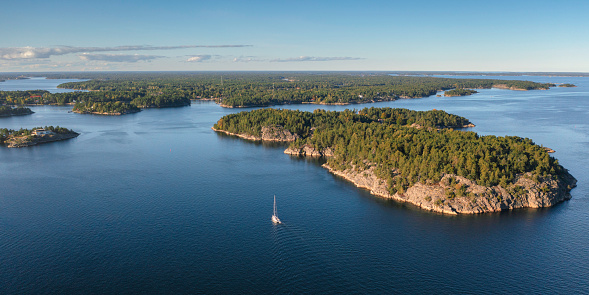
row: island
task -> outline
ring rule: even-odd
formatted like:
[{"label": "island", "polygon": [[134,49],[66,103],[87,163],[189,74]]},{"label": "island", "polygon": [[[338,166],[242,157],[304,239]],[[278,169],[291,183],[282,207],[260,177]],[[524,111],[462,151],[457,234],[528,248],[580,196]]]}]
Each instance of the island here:
[{"label": "island", "polygon": [[565,84],[559,84],[558,87],[577,87],[576,85],[568,83],[563,83]]},{"label": "island", "polygon": [[[0,105],[65,105],[78,103],[119,102],[133,104],[139,108],[153,108],[189,106],[192,100],[212,100],[225,108],[241,108],[262,107],[274,105],[301,104],[344,105],[420,98],[435,95],[439,92],[454,89],[483,89],[496,88],[516,90],[545,90],[556,85],[551,83],[538,83],[529,81],[486,79],[468,79],[399,75],[395,76],[382,72],[373,73],[359,72],[250,72],[246,73],[232,72],[207,73],[203,72],[177,72],[137,73],[68,73],[67,77],[87,80],[61,84],[57,87],[79,90],[74,92],[58,93],[37,90],[29,91],[0,91]],[[47,74],[48,78],[66,78],[62,75],[55,76]]]},{"label": "island", "polygon": [[121,115],[139,112],[140,110],[136,105],[131,104],[118,101],[114,102],[96,102],[88,101],[86,102],[79,102],[75,104],[72,110],[73,112],[83,114],[109,115]]},{"label": "island", "polygon": [[0,107],[0,117],[16,116],[29,115],[34,113],[30,108],[22,107],[1,106]]},{"label": "island", "polygon": [[9,148],[17,148],[30,146],[45,143],[59,141],[74,138],[80,134],[69,129],[57,126],[56,127],[50,126],[46,126],[44,127],[37,127],[30,129],[10,130],[12,129],[0,129],[0,144],[5,145]]},{"label": "island", "polygon": [[212,129],[251,140],[282,141],[291,143],[284,153],[300,156],[323,157],[327,160],[323,166],[332,173],[346,179],[378,196],[412,204],[427,210],[450,214],[470,214],[492,212],[520,208],[534,208],[549,207],[570,198],[570,190],[576,186],[576,179],[540,146],[528,139],[515,136],[481,136],[471,131],[454,130],[453,128],[471,124],[467,119],[441,111],[434,110],[423,112],[386,108],[366,108],[357,112],[348,110],[340,112],[317,110],[310,112],[270,109],[263,109],[222,116]]},{"label": "island", "polygon": [[474,90],[461,88],[458,88],[456,89],[445,91],[444,96],[449,97],[464,96],[468,96],[473,94],[478,93],[478,92]]}]

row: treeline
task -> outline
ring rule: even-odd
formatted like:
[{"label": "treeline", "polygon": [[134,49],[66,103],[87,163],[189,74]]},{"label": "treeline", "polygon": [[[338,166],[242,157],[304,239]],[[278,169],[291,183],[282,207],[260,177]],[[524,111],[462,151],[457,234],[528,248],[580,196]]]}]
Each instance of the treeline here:
[{"label": "treeline", "polygon": [[143,76],[138,74],[62,84],[60,87],[102,91],[175,91],[176,95],[191,99],[214,99],[224,106],[233,107],[264,106],[279,104],[314,103],[327,104],[342,104],[394,100],[400,98],[417,98],[433,95],[438,91],[456,88],[490,88],[494,85],[504,85],[518,89],[546,89],[555,85],[523,81],[480,79],[461,79],[403,76],[393,76],[385,74],[331,73],[174,73],[164,73],[157,75],[148,72]]},{"label": "treeline", "polygon": [[444,96],[450,97],[457,96],[466,96],[474,94],[478,92],[474,90],[461,88],[456,88],[456,89],[445,91]]},{"label": "treeline", "polygon": [[418,98],[433,95],[440,91],[458,88],[490,88],[497,84],[507,88],[530,90],[530,89],[547,89],[555,84],[522,81],[484,79],[459,79],[409,76],[393,76],[383,73],[372,74],[368,73],[239,73],[232,72],[218,73],[183,72],[153,72],[151,73],[106,73],[80,74],[78,78],[92,79],[87,81],[64,83],[57,87],[91,91],[53,94],[46,92],[35,95],[10,94],[10,98],[0,95],[0,99],[9,104],[26,104],[30,103],[51,104],[63,104],[81,101],[118,101],[131,102],[135,99],[137,107],[150,106],[156,107],[186,105],[193,99],[213,99],[224,106],[233,107],[268,106],[268,105],[310,103],[327,104],[343,104],[393,100],[401,98]]},{"label": "treeline", "polygon": [[43,129],[51,131],[58,134],[64,134],[75,133],[74,131],[63,127],[57,126],[47,126],[43,127],[35,127],[31,129],[24,129],[22,128],[18,130],[14,130],[5,128],[0,128],[0,144],[3,144],[9,137],[28,136],[32,136],[33,130],[39,129]]},{"label": "treeline", "polygon": [[[536,180],[540,177],[556,177],[564,172],[564,168],[541,147],[533,143],[530,139],[513,136],[504,137],[488,136],[480,136],[473,132],[456,131],[449,129],[425,129],[410,128],[397,122],[393,117],[379,120],[375,119],[383,114],[396,114],[397,110],[389,109],[380,110],[372,108],[362,110],[357,113],[353,111],[333,112],[316,109],[313,113],[287,110],[263,109],[224,116],[215,124],[214,128],[236,133],[259,135],[262,126],[279,125],[290,131],[300,135],[301,139],[293,143],[295,148],[306,144],[320,150],[331,146],[335,156],[327,160],[329,165],[339,170],[353,167],[364,168],[368,165],[375,165],[377,175],[388,182],[391,195],[397,192],[403,193],[409,187],[418,182],[431,184],[439,182],[443,174],[454,174],[465,177],[485,186],[500,185],[504,187],[514,182],[516,176],[530,171]],[[436,118],[428,112],[412,112],[399,111],[407,116],[407,121],[428,120],[423,118]],[[437,121],[425,123],[430,126],[437,126],[444,123]]]},{"label": "treeline", "polygon": [[0,106],[0,117],[5,116],[13,116],[26,115],[34,113],[30,108],[22,107],[14,107],[14,108],[10,106]]},{"label": "treeline", "polygon": [[73,112],[82,113],[108,114],[125,114],[139,112],[140,110],[136,105],[129,103],[118,101],[110,101],[102,102],[86,101],[84,102],[77,102],[74,106],[72,110]]},{"label": "treeline", "polygon": [[382,120],[388,124],[405,125],[409,125],[416,124],[422,127],[443,128],[461,128],[466,126],[472,124],[469,120],[463,117],[447,113],[441,110],[421,111],[417,111],[400,108],[378,108],[373,107],[360,110],[359,114],[367,117],[374,121]]},{"label": "treeline", "polygon": [[153,107],[157,108],[162,107],[185,106],[190,105],[190,99],[179,96],[172,92],[150,91],[121,90],[113,91],[100,91],[84,92],[80,91],[61,93],[51,93],[47,91],[37,90],[32,91],[0,91],[0,103],[11,105],[44,104],[52,104],[61,105],[79,102],[126,102],[142,108]]}]

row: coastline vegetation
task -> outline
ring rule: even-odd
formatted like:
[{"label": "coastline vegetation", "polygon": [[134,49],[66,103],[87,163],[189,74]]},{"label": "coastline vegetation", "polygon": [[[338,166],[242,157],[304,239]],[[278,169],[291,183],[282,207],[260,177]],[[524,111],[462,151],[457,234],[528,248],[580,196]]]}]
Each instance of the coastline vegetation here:
[{"label": "coastline vegetation", "polygon": [[258,136],[263,126],[279,125],[301,137],[292,143],[291,147],[311,146],[318,150],[332,149],[335,156],[328,158],[328,165],[339,171],[352,168],[362,169],[369,165],[373,165],[377,176],[387,181],[390,194],[406,192],[407,188],[418,182],[429,184],[439,183],[444,174],[453,174],[467,178],[483,186],[499,185],[506,187],[514,182],[517,176],[529,172],[536,181],[541,177],[555,178],[567,171],[540,146],[536,145],[530,139],[513,136],[500,137],[494,136],[480,136],[473,132],[448,129],[426,128],[410,128],[407,124],[412,121],[419,122],[427,126],[447,126],[454,122],[462,125],[466,119],[439,111],[415,112],[385,108],[383,109],[372,108],[354,111],[331,112],[317,109],[313,113],[288,110],[262,109],[223,116],[213,128],[236,134],[245,134]]},{"label": "coastline vegetation", "polygon": [[462,96],[466,96],[474,94],[479,92],[474,90],[461,88],[458,88],[446,91],[445,90],[444,96],[449,97]]},{"label": "coastline vegetation", "polygon": [[119,115],[139,112],[141,110],[133,104],[119,101],[96,101],[98,102],[90,101],[86,101],[84,102],[77,102],[74,106],[72,110],[73,112],[85,114],[92,114],[115,115]]},{"label": "coastline vegetation", "polygon": [[5,144],[8,140],[19,137],[25,137],[26,140],[32,140],[36,136],[33,131],[35,130],[42,129],[49,131],[55,134],[64,135],[73,134],[77,135],[78,133],[74,132],[73,130],[58,126],[46,126],[44,127],[35,127],[31,129],[24,129],[22,128],[18,130],[14,130],[5,128],[0,128],[0,144]]},{"label": "coastline vegetation", "polygon": [[133,104],[139,108],[152,107],[169,107],[190,105],[190,100],[213,100],[225,107],[245,107],[308,103],[325,104],[347,104],[394,100],[402,98],[418,98],[434,95],[439,91],[468,88],[475,89],[498,87],[521,90],[544,89],[555,86],[554,84],[525,81],[486,79],[464,79],[406,76],[393,76],[383,73],[310,73],[298,72],[276,73],[236,73],[232,72],[220,73],[187,72],[165,73],[113,73],[95,74],[88,76],[93,78],[87,81],[63,83],[57,87],[81,90],[85,90],[66,93],[50,93],[46,91],[0,91],[0,104],[18,105],[35,104],[73,104],[77,102],[124,102]]},{"label": "coastline vegetation", "polygon": [[0,107],[0,117],[11,116],[16,116],[32,114],[34,113],[30,108],[22,107],[1,106]]}]

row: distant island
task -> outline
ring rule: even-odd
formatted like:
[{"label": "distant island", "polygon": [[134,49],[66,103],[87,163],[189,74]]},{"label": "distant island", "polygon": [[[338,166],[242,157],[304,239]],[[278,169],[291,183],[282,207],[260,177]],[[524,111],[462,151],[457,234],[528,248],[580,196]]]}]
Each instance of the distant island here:
[{"label": "distant island", "polygon": [[573,84],[566,83],[564,84],[559,84],[558,87],[577,87],[577,86]]},{"label": "distant island", "polygon": [[35,145],[45,143],[59,141],[76,137],[80,134],[71,130],[60,127],[47,126],[45,127],[38,127],[31,129],[9,130],[11,129],[0,129],[0,144],[5,145],[9,148],[17,148]]},{"label": "distant island", "polygon": [[177,96],[173,93],[164,94],[163,92],[111,91],[97,92],[78,92],[52,93],[42,90],[28,90],[26,91],[0,91],[0,104],[19,106],[28,105],[74,105],[73,111],[78,113],[89,114],[114,115],[120,115],[138,112],[143,108],[160,108],[190,106],[190,99]]},{"label": "distant island", "polygon": [[138,107],[132,104],[118,101],[114,102],[93,102],[89,101],[87,102],[79,102],[75,104],[72,110],[73,112],[83,114],[109,115],[121,115],[135,113],[141,111]]},{"label": "distant island", "polygon": [[458,88],[456,89],[445,91],[444,96],[449,97],[462,96],[466,96],[474,94],[479,92],[474,90],[461,88]]},{"label": "distant island", "polygon": [[29,108],[23,107],[21,107],[1,106],[0,107],[0,117],[17,116],[27,115],[35,113]]},{"label": "distant island", "polygon": [[[539,83],[528,81],[488,79],[464,79],[410,76],[395,76],[385,73],[339,72],[289,72],[285,73],[267,72],[240,73],[236,72],[211,73],[200,72],[163,72],[159,73],[74,73],[58,75],[48,75],[49,78],[77,78],[90,79],[86,81],[62,83],[57,87],[79,90],[74,92],[60,93],[51,93],[39,90],[29,91],[0,91],[0,105],[73,105],[77,103],[87,104],[120,102],[134,105],[138,108],[189,107],[191,100],[213,100],[222,107],[235,108],[261,107],[274,105],[295,104],[345,105],[427,97],[433,95],[440,91],[465,95],[467,90],[496,88],[516,90],[544,90],[556,85],[551,83]],[[97,113],[87,109],[83,107],[82,113]],[[104,113],[126,114],[131,112],[115,112]]]},{"label": "distant island", "polygon": [[570,198],[570,190],[576,186],[575,178],[541,147],[535,144],[529,139],[512,136],[504,137],[480,136],[473,132],[449,129],[471,124],[467,119],[440,111],[419,112],[402,109],[380,108],[368,108],[355,112],[351,111],[331,112],[320,110],[309,112],[269,109],[262,109],[223,116],[213,127],[214,130],[252,140],[292,142],[285,152],[293,155],[326,157],[327,163],[323,166],[333,173],[369,190],[375,195],[413,204],[427,210],[451,214],[468,214],[500,211],[518,208],[531,208],[548,207]]}]

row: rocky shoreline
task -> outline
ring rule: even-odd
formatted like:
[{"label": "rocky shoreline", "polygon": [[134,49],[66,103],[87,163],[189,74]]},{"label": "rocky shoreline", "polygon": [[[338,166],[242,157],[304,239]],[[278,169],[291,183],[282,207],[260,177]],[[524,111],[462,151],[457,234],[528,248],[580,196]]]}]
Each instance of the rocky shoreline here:
[{"label": "rocky shoreline", "polygon": [[109,116],[118,116],[128,114],[137,113],[141,111],[141,109],[138,110],[122,112],[98,112],[80,111],[74,110],[71,112],[82,114],[102,115]]},{"label": "rocky shoreline", "polygon": [[80,135],[76,132],[72,132],[70,133],[47,134],[43,135],[23,136],[9,138],[5,142],[8,148],[18,148],[36,145],[46,143],[64,140],[74,138]]},{"label": "rocky shoreline", "polygon": [[[496,84],[491,86],[493,87],[491,88],[503,89],[519,91],[528,91],[528,89],[513,87],[508,87],[507,85],[503,84]],[[538,90],[548,90],[548,88],[538,88]]]},{"label": "rocky shoreline", "polygon": [[[518,176],[516,182],[505,188],[498,186],[487,187],[479,185],[468,179],[455,175],[445,174],[439,184],[426,184],[418,183],[408,188],[406,192],[392,195],[388,192],[386,181],[377,177],[374,172],[374,166],[364,169],[357,170],[353,168],[342,171],[332,168],[327,163],[322,166],[332,173],[353,183],[359,187],[367,189],[374,195],[389,199],[412,204],[425,210],[447,214],[472,214],[487,213],[522,208],[540,208],[549,207],[571,198],[570,190],[576,186],[576,179],[569,174],[554,179],[547,177],[535,182],[531,177],[531,173]],[[465,187],[463,196],[456,195],[457,187]]]},{"label": "rocky shoreline", "polygon": [[[514,183],[504,188],[499,185],[489,187],[480,185],[469,179],[451,174],[445,174],[439,183],[415,184],[402,193],[389,194],[387,182],[375,175],[375,164],[366,163],[366,169],[353,168],[342,170],[337,170],[327,164],[322,165],[333,174],[341,177],[353,183],[358,187],[367,189],[374,195],[393,200],[412,204],[425,210],[446,214],[474,214],[487,213],[522,208],[540,208],[549,207],[571,198],[570,190],[576,186],[576,179],[567,172],[557,177],[540,177],[534,180],[531,173],[518,175]],[[262,136],[257,136],[238,134],[212,128],[214,131],[236,136],[247,140],[260,141],[291,142],[297,139],[297,135],[294,135],[280,126],[268,126],[262,128]],[[318,149],[308,145],[303,145],[299,147],[289,147],[283,153],[295,156],[314,157],[332,157],[334,154],[332,148]]]},{"label": "rocky shoreline", "polygon": [[210,128],[216,132],[226,133],[225,134],[239,137],[247,140],[258,141],[284,142],[290,142],[294,141],[300,137],[296,134],[294,134],[289,131],[284,129],[282,126],[277,125],[275,126],[268,126],[262,127],[261,132],[261,136],[257,136],[245,134],[232,133],[224,130],[216,129],[214,127]]}]

